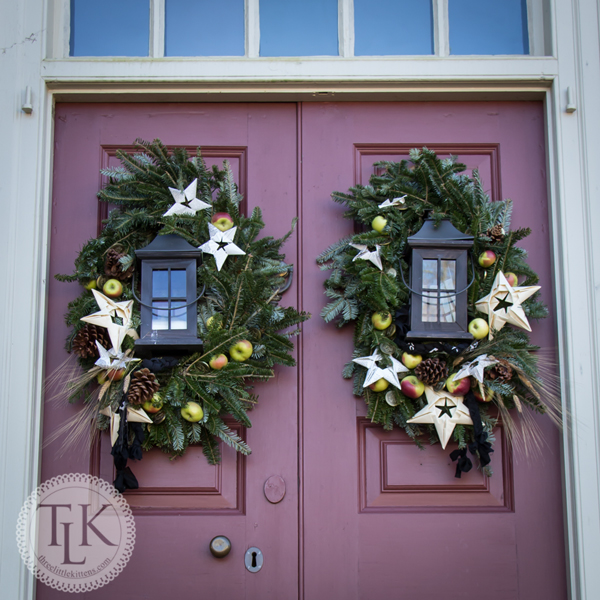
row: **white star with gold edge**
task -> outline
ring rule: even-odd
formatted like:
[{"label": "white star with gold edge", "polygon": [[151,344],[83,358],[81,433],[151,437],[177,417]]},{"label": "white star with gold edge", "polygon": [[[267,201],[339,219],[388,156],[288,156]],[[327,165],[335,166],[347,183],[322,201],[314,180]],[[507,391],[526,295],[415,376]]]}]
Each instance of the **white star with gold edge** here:
[{"label": "white star with gold edge", "polygon": [[[110,418],[110,429],[111,445],[113,447],[118,438],[120,422],[120,414],[113,412],[109,406],[101,410],[99,413]],[[129,422],[154,423],[142,408],[136,409],[129,406],[127,408],[127,419]]]},{"label": "white star with gold edge", "polygon": [[384,369],[380,368],[376,363],[382,359],[382,357],[377,350],[371,356],[361,357],[352,360],[354,362],[368,369],[363,387],[367,387],[382,378],[386,380],[400,390],[400,383],[397,374],[401,372],[407,372],[408,370],[404,365],[393,357],[389,356],[392,364]]},{"label": "white star with gold edge", "polygon": [[349,245],[360,251],[353,259],[353,262],[359,259],[366,260],[370,261],[381,270],[383,270],[382,265],[380,254],[380,246],[375,244],[375,251],[369,251],[367,245],[357,244],[351,244]]},{"label": "white star with gold edge", "polygon": [[[117,302],[94,289],[92,291],[100,310],[97,312],[81,318],[81,320],[107,329],[115,353],[119,353],[124,337],[130,333],[133,300]],[[123,324],[121,325],[113,322],[113,317],[122,318]]]},{"label": "white star with gold edge", "polygon": [[483,383],[484,375],[484,369],[489,366],[496,364],[498,362],[495,358],[491,357],[486,354],[482,354],[472,361],[465,363],[457,373],[454,380],[456,380],[471,376],[475,377],[479,382]]},{"label": "white star with gold edge", "polygon": [[134,361],[141,360],[139,359],[129,358],[125,353],[118,351],[116,353],[114,349],[107,350],[96,340],[95,342],[99,351],[100,356],[95,363],[96,366],[106,369],[114,370],[117,369],[123,369],[127,367],[127,363]]},{"label": "white star with gold edge", "polygon": [[426,386],[425,391],[427,402],[427,406],[415,414],[415,416],[407,421],[409,423],[424,424],[434,424],[443,449],[445,449],[448,442],[456,425],[460,424],[465,425],[472,425],[473,423],[468,409],[463,402],[463,396],[454,396],[446,391],[437,392],[430,386]]},{"label": "white star with gold edge", "polygon": [[405,196],[394,198],[391,200],[387,199],[382,203],[377,206],[380,208],[392,207],[397,206],[402,210],[406,210],[405,202],[406,194]]},{"label": "white star with gold edge", "polygon": [[501,329],[506,322],[526,330],[532,331],[521,304],[539,290],[541,286],[522,286],[512,287],[502,272],[498,272],[489,294],[476,302],[475,307],[481,312],[488,314],[488,319],[490,330],[490,339],[492,338],[491,331]]},{"label": "white star with gold edge", "polygon": [[199,247],[202,251],[213,255],[216,262],[217,270],[220,271],[222,266],[229,255],[245,255],[246,253],[233,243],[237,227],[233,227],[225,232],[221,231],[216,227],[209,223],[208,225],[210,237],[208,241]]},{"label": "white star with gold edge", "polygon": [[198,180],[196,179],[183,191],[169,187],[169,190],[174,198],[175,202],[163,216],[184,215],[194,215],[197,211],[209,208],[211,205],[196,198]]}]

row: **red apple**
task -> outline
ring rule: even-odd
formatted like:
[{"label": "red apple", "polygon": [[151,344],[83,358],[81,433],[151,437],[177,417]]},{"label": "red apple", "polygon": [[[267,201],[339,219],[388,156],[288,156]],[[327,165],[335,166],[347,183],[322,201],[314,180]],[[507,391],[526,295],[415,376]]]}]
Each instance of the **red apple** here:
[{"label": "red apple", "polygon": [[509,272],[504,274],[505,277],[508,283],[511,287],[514,287],[518,285],[518,277],[515,273]]},{"label": "red apple", "polygon": [[215,370],[220,370],[228,364],[228,357],[224,354],[220,354],[212,357],[209,362],[210,367]]},{"label": "red apple", "polygon": [[113,381],[118,381],[122,380],[125,375],[126,370],[124,369],[112,369],[108,371],[106,375],[109,380]]},{"label": "red apple", "polygon": [[379,330],[385,330],[391,325],[392,321],[392,315],[388,312],[377,312],[372,315],[371,319],[374,327]]},{"label": "red apple", "polygon": [[230,229],[234,226],[233,220],[229,213],[220,212],[213,214],[211,219],[211,223],[220,230],[224,232]]},{"label": "red apple", "polygon": [[161,395],[158,392],[154,394],[152,399],[147,401],[142,404],[142,408],[148,413],[152,414],[156,413],[160,411],[163,405],[163,403]]},{"label": "red apple", "polygon": [[253,351],[253,347],[251,343],[247,340],[241,340],[234,345],[229,349],[229,353],[232,359],[237,362],[241,362],[248,359],[251,355]]},{"label": "red apple", "polygon": [[109,279],[103,286],[102,290],[105,295],[111,298],[116,298],[122,295],[123,289],[122,283],[116,279]]},{"label": "red apple", "polygon": [[465,377],[460,379],[456,379],[457,372],[450,375],[446,381],[445,385],[448,390],[451,394],[463,396],[465,394],[469,391],[471,384],[470,377]]},{"label": "red apple", "polygon": [[425,387],[424,383],[419,380],[414,376],[407,376],[401,380],[401,390],[404,395],[412,399],[418,398],[424,393]]},{"label": "red apple", "polygon": [[487,322],[482,318],[476,318],[469,323],[468,330],[473,336],[477,340],[485,338],[489,332],[489,327]]},{"label": "red apple", "polygon": [[496,254],[490,250],[486,250],[479,256],[478,261],[480,266],[487,268],[494,264],[496,260]]},{"label": "red apple", "polygon": [[388,388],[389,384],[387,380],[383,378],[381,378],[369,386],[369,388],[376,392],[379,392],[384,390]]},{"label": "red apple", "polygon": [[471,383],[471,390],[478,401],[483,402],[491,402],[494,394],[492,390],[483,386],[485,393],[485,400],[483,396],[482,396],[478,380],[473,379]]},{"label": "red apple", "polygon": [[423,360],[421,355],[413,355],[406,352],[402,355],[401,359],[404,365],[409,369],[413,369]]}]

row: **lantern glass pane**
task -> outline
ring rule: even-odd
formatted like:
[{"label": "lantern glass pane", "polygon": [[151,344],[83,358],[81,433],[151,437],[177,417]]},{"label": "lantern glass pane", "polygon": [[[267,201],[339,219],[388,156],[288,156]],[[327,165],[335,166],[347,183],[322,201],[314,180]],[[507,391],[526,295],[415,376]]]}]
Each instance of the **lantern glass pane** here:
[{"label": "lantern glass pane", "polygon": [[186,287],[186,269],[172,269],[171,272],[171,290],[170,297],[179,299],[180,298],[187,298]]},{"label": "lantern glass pane", "polygon": [[168,308],[168,302],[153,301],[152,306],[153,306],[152,315],[152,330],[165,330],[169,328],[169,310],[159,310]]},{"label": "lantern glass pane", "polygon": [[456,260],[441,260],[441,284],[440,288],[443,290],[456,290]]},{"label": "lantern glass pane", "polygon": [[168,298],[168,270],[152,270],[152,298]]},{"label": "lantern glass pane", "polygon": [[422,314],[421,318],[422,322],[438,322],[438,316],[437,312],[438,302],[437,293],[425,293],[422,297]]},{"label": "lantern glass pane", "polygon": [[423,260],[423,286],[422,286],[424,290],[429,289],[438,289],[438,260]]},{"label": "lantern glass pane", "polygon": [[446,296],[442,295],[440,299],[440,322],[449,323],[456,322],[456,296]]},{"label": "lantern glass pane", "polygon": [[171,330],[181,330],[187,328],[187,307],[185,307],[185,302],[172,302],[172,308],[175,307],[180,306],[183,308],[176,309],[171,311]]}]

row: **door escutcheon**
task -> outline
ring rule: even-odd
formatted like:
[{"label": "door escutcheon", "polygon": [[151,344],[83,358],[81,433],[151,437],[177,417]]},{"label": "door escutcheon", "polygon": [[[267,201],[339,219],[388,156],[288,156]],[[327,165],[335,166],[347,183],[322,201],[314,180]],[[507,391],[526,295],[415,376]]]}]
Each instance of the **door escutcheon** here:
[{"label": "door escutcheon", "polygon": [[250,572],[254,573],[259,572],[263,565],[263,555],[260,549],[255,547],[251,547],[246,551],[245,556],[245,563],[246,569]]}]

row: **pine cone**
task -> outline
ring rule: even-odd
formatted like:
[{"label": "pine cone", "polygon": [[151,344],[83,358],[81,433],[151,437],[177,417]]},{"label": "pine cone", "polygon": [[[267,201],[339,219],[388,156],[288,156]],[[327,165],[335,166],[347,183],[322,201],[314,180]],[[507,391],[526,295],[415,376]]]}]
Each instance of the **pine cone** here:
[{"label": "pine cone", "polygon": [[429,358],[424,360],[414,369],[416,377],[425,384],[430,385],[434,385],[447,377],[448,373],[446,362],[438,358]]},{"label": "pine cone", "polygon": [[505,362],[499,362],[484,372],[485,377],[490,380],[496,381],[500,383],[505,383],[510,381],[513,375],[513,371],[509,363]]},{"label": "pine cone", "polygon": [[501,243],[505,236],[504,230],[502,226],[498,224],[493,227],[487,231],[486,235],[491,238],[493,244]]},{"label": "pine cone", "polygon": [[111,347],[110,339],[106,328],[91,324],[87,324],[78,331],[73,340],[72,345],[72,349],[75,354],[81,358],[99,358],[99,352],[95,342],[98,341],[103,347],[107,349]]},{"label": "pine cone", "polygon": [[133,274],[134,267],[132,264],[127,270],[123,271],[120,259],[127,255],[113,248],[111,248],[107,253],[104,267],[106,276],[117,279],[121,281],[126,281],[131,278]]},{"label": "pine cone", "polygon": [[160,386],[156,379],[155,375],[147,368],[142,368],[134,373],[131,379],[128,392],[128,400],[130,404],[136,405],[140,405],[147,401],[152,399],[153,395],[157,392]]}]

